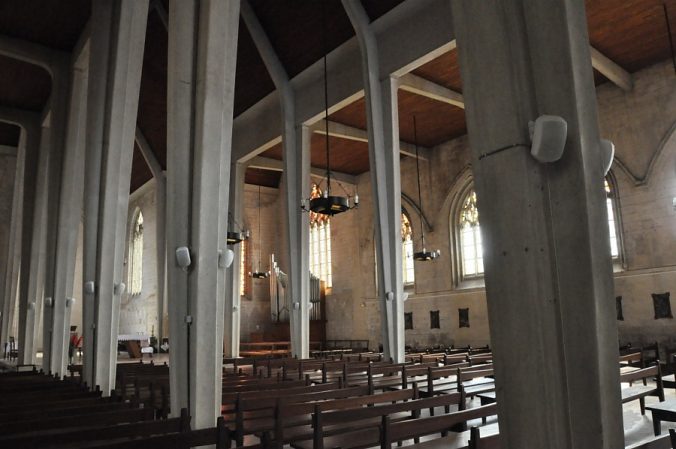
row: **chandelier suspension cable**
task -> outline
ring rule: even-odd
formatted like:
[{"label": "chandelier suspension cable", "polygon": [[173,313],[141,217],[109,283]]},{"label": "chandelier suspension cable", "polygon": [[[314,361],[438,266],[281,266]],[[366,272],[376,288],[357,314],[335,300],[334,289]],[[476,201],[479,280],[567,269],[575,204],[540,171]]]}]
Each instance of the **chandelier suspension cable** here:
[{"label": "chandelier suspension cable", "polygon": [[324,80],[324,92],[325,114],[324,114],[326,159],[327,169],[327,184],[326,195],[331,196],[331,178],[330,161],[329,138],[328,107],[328,81],[327,56],[328,52],[327,35],[326,6],[326,2],[322,2],[322,19],[323,31],[322,35],[324,54],[323,60]]},{"label": "chandelier suspension cable", "polygon": [[413,124],[414,140],[416,155],[416,161],[417,183],[419,200],[420,216],[421,235],[423,251],[425,250],[425,239],[423,217],[423,203],[421,191],[420,173],[419,164],[419,153],[417,135],[416,117],[417,116],[413,115]]}]

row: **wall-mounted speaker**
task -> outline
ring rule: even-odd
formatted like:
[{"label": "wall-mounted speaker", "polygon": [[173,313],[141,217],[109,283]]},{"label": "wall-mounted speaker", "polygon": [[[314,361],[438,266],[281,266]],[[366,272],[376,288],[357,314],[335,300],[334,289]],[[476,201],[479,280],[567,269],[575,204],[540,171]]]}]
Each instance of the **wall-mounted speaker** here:
[{"label": "wall-mounted speaker", "polygon": [[557,161],[561,158],[564,150],[567,136],[567,123],[562,117],[549,115],[542,115],[533,122],[529,123],[532,143],[531,148],[531,155],[537,160],[542,163],[549,163]]}]

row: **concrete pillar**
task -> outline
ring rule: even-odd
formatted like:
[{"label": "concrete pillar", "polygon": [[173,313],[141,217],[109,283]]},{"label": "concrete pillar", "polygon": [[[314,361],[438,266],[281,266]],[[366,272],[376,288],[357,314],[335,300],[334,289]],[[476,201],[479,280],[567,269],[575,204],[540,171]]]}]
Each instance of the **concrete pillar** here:
[{"label": "concrete pillar", "polygon": [[[485,279],[495,368],[502,447],[508,448],[593,449],[624,447],[612,271],[603,183],[604,177],[584,3],[573,0],[520,0],[508,2],[466,0],[453,2],[453,17],[457,37],[469,134],[484,247]],[[567,121],[568,133],[562,160],[543,165],[531,157],[528,122],[543,114],[559,115]]]},{"label": "concrete pillar", "polygon": [[[83,330],[85,337],[84,379],[92,385],[99,385],[106,394],[114,387],[120,298],[124,292],[125,274],[123,270],[125,237],[131,168],[148,8],[148,0],[109,0],[94,2],[92,10],[87,105],[86,151],[85,170],[85,203],[83,268],[85,288],[83,296]],[[94,294],[87,292],[87,283],[94,283]]]},{"label": "concrete pillar", "polygon": [[297,126],[295,107],[295,93],[285,69],[248,1],[243,1],[242,6],[242,17],[249,31],[279,94],[282,119],[282,138],[286,193],[287,221],[289,257],[289,289],[287,294],[290,299],[290,329],[292,355],[306,359],[309,355],[309,241],[309,222],[306,215],[300,212],[300,199],[309,197],[310,167],[310,134],[306,126]]},{"label": "concrete pillar", "polygon": [[[225,284],[225,270],[219,263],[219,254],[224,254],[226,247],[235,70],[239,16],[239,1],[172,0],[169,10],[167,181],[167,265],[170,348],[171,410],[176,415],[182,407],[188,408],[195,428],[212,427],[220,415]],[[179,266],[175,251],[180,248],[189,248],[191,259],[190,266]]]},{"label": "concrete pillar", "polygon": [[72,308],[72,282],[74,275],[79,226],[81,218],[83,189],[85,132],[87,78],[86,59],[72,70],[71,84],[63,157],[58,216],[58,225],[56,231],[56,261],[54,265],[53,284],[51,292],[45,294],[53,298],[51,310],[51,323],[44,319],[45,332],[51,326],[51,339],[44,332],[45,346],[51,344],[51,357],[49,361],[49,371],[63,375],[67,373],[68,357],[70,316]]},{"label": "concrete pillar", "polygon": [[[43,304],[44,266],[45,262],[46,210],[48,199],[48,173],[50,146],[50,128],[42,126],[37,142],[28,137],[26,159],[26,166],[24,188],[24,204],[22,234],[22,246],[21,273],[19,291],[19,314],[18,321],[19,361],[23,364],[31,364],[35,362],[36,349],[35,345],[36,333]],[[43,366],[49,373],[49,368],[44,366],[44,357]]]},{"label": "concrete pillar", "polygon": [[401,200],[399,135],[398,124],[397,81],[387,74],[381,74],[376,38],[369,25],[370,21],[361,3],[357,0],[343,0],[343,4],[356,32],[361,48],[368,125],[370,173],[373,192],[376,236],[376,254],[378,283],[378,294],[380,302],[383,349],[385,357],[399,363],[404,362],[404,302],[406,298],[403,288],[401,231]]},{"label": "concrete pillar", "polygon": [[[42,347],[43,351],[42,367],[46,371],[61,375],[66,374],[68,343],[69,312],[67,313],[66,295],[67,273],[69,264],[74,264],[74,249],[68,250],[68,246],[76,245],[76,232],[69,214],[81,210],[74,191],[69,186],[79,183],[82,170],[74,172],[71,167],[64,165],[64,160],[77,165],[81,159],[68,153],[75,151],[75,147],[66,148],[66,138],[69,115],[69,102],[73,101],[71,94],[71,72],[68,59],[63,58],[52,64],[52,90],[50,98],[48,115],[49,137],[49,159],[47,171],[45,220],[43,236],[44,256],[40,258],[38,288],[45,293],[37,296],[51,299],[42,307],[43,317]],[[39,317],[35,317],[34,328],[36,341],[39,335]],[[68,261],[68,251],[72,254],[73,262]],[[72,202],[76,202],[74,207],[68,206]]]},{"label": "concrete pillar", "polygon": [[9,330],[18,287],[21,259],[21,242],[23,207],[23,197],[25,173],[27,134],[26,129],[22,127],[17,154],[12,203],[12,213],[10,227],[9,243],[7,255],[7,263],[4,275],[4,281],[2,293],[2,304],[0,322],[0,342],[2,346],[0,350],[4,349],[4,344],[9,341]]},{"label": "concrete pillar", "polygon": [[[224,314],[224,357],[239,357],[240,337],[241,298],[240,293],[240,263],[242,255],[242,243],[230,246],[234,253],[234,261],[226,273],[226,284]],[[243,199],[244,195],[246,164],[234,162],[231,166],[230,189],[230,214],[233,218],[233,222],[242,225],[243,207]],[[228,229],[239,232],[243,230],[239,227],[235,229]]]},{"label": "concrete pillar", "polygon": [[287,115],[289,111],[283,110],[284,128],[282,137],[284,148],[284,169],[286,184],[287,230],[288,234],[289,286],[288,292],[290,308],[289,312],[292,355],[299,358],[309,358],[309,310],[310,306],[309,285],[309,221],[308,214],[301,211],[300,206],[300,200],[309,197],[310,177],[310,151],[311,133],[309,127],[303,125],[295,126],[294,122],[295,114]]}]

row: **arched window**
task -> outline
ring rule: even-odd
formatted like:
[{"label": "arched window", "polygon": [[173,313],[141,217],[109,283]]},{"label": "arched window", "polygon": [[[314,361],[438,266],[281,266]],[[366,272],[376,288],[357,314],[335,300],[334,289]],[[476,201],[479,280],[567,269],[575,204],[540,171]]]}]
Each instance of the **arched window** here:
[{"label": "arched window", "polygon": [[461,265],[462,278],[469,278],[482,276],[484,272],[483,259],[482,243],[478,210],[476,204],[476,194],[474,189],[469,189],[463,201],[460,211],[458,225],[460,241]]},{"label": "arched window", "polygon": [[[331,247],[331,240],[330,217],[327,215],[310,212],[310,271],[321,280],[326,282],[326,287],[330,288],[332,284]],[[321,196],[322,192],[316,184],[312,185],[311,198],[317,198]]]},{"label": "arched window", "polygon": [[414,284],[415,278],[414,262],[413,253],[414,253],[413,246],[412,225],[406,213],[402,211],[401,218],[402,250],[403,262],[402,260],[403,272],[403,277],[404,285],[409,285]]},{"label": "arched window", "polygon": [[129,290],[132,296],[140,294],[142,290],[143,268],[143,225],[144,221],[142,212],[139,210],[136,216],[133,226],[131,234],[129,256]]},{"label": "arched window", "polygon": [[606,202],[608,218],[608,222],[611,256],[614,261],[620,261],[620,250],[618,224],[616,217],[615,198],[615,190],[611,180],[607,176],[604,182],[606,197]]}]

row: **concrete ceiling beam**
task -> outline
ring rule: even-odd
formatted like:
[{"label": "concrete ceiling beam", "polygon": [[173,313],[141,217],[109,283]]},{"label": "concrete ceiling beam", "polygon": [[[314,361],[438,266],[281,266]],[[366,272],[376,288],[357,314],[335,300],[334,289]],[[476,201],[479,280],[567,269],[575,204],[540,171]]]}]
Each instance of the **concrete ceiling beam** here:
[{"label": "concrete ceiling beam", "polygon": [[421,77],[411,73],[407,73],[399,78],[399,89],[422,96],[457,107],[464,109],[464,99],[462,94]]},{"label": "concrete ceiling beam", "polygon": [[[248,168],[252,168],[282,172],[284,171],[283,161],[262,156],[256,156],[248,161]],[[332,170],[331,173],[332,180],[336,180],[342,183],[356,185],[358,182],[357,176]],[[313,178],[318,179],[326,177],[326,170],[318,167],[311,167],[310,174]]]},{"label": "concrete ceiling beam", "polygon": [[592,46],[590,46],[592,67],[602,74],[612,82],[625,91],[631,91],[633,88],[633,78],[631,74]]}]

